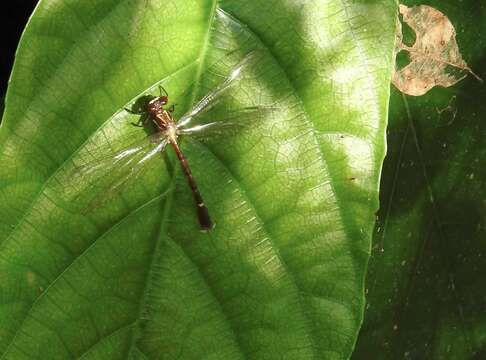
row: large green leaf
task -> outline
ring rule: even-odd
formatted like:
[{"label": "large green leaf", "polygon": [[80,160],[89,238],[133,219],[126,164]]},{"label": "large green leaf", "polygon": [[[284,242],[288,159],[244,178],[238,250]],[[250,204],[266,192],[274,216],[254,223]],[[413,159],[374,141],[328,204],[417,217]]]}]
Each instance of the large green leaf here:
[{"label": "large green leaf", "polygon": [[[377,203],[377,188],[383,157],[396,5],[390,1],[203,1],[199,0],[145,1],[45,1],[40,2],[22,38],[10,84],[0,136],[0,359],[55,359],[180,358],[184,359],[289,358],[348,358],[362,320],[364,278]],[[182,143],[217,227],[209,233],[199,232],[192,198],[175,158],[156,158],[144,174],[124,186],[124,191],[86,213],[68,199],[96,196],[88,177],[81,179],[73,169],[88,161],[108,144],[126,144],[125,134],[141,139],[146,133],[129,125],[135,119],[122,109],[143,93],[154,92],[161,81],[176,103],[179,116],[251,50],[261,54],[230,98],[237,106],[277,104],[278,112],[269,114],[258,124],[230,137],[202,143]]]},{"label": "large green leaf", "polygon": [[[358,359],[424,359],[483,359],[486,355],[486,293],[484,282],[486,271],[486,121],[486,87],[471,76],[451,88],[435,89],[425,96],[416,98],[401,95],[396,91],[392,92],[387,156],[382,179],[381,208],[374,236],[374,244],[367,282],[368,303],[363,327],[354,357]],[[448,16],[456,28],[459,47],[470,67],[484,79],[486,54],[482,40],[486,37],[485,5],[472,1],[430,1],[426,2]],[[406,1],[408,6],[419,2]]]}]

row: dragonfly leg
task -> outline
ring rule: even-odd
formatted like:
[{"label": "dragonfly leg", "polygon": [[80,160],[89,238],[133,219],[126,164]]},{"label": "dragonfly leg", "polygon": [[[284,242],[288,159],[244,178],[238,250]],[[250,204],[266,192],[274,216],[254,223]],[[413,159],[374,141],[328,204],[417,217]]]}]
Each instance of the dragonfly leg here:
[{"label": "dragonfly leg", "polygon": [[141,112],[133,111],[132,109],[128,108],[124,108],[124,110],[131,114],[138,115],[144,114]]},{"label": "dragonfly leg", "polygon": [[175,109],[175,106],[178,104],[172,104],[168,109],[169,112],[173,113]]},{"label": "dragonfly leg", "polygon": [[162,95],[166,94],[164,95],[168,97],[168,94],[164,87],[161,85],[159,85],[159,88],[160,96],[164,96]]},{"label": "dragonfly leg", "polygon": [[133,111],[132,109],[128,108],[124,108],[124,110],[133,115],[141,115],[141,116],[137,122],[131,122],[132,125],[138,127],[142,127],[145,125],[146,121],[145,117],[143,112],[141,112]]},{"label": "dragonfly leg", "polygon": [[144,114],[138,119],[138,121],[136,122],[134,122],[130,123],[134,126],[139,127],[144,127],[146,126],[149,119],[149,117]]}]

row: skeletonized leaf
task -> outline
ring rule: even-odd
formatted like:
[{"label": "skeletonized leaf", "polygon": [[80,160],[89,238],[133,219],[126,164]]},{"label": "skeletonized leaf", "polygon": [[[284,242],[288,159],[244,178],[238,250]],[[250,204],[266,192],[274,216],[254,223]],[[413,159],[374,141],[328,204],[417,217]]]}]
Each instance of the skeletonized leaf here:
[{"label": "skeletonized leaf", "polygon": [[395,52],[407,51],[411,62],[401,69],[395,68],[392,80],[394,85],[405,94],[416,96],[423,95],[435,86],[449,87],[461,80],[469,73],[480,79],[475,75],[462,58],[455,38],[456,32],[450,21],[444,14],[432,7],[424,5],[411,7],[400,5],[399,9],[404,21],[416,33],[416,40],[412,47],[407,46],[403,41],[402,24],[397,20],[397,31]]}]

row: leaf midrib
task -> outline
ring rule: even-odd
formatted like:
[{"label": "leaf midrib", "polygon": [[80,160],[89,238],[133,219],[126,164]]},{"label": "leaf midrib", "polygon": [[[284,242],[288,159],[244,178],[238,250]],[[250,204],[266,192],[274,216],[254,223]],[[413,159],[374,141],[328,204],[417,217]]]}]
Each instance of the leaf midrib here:
[{"label": "leaf midrib", "polygon": [[[150,292],[150,287],[152,279],[157,267],[157,261],[160,255],[160,249],[164,240],[164,235],[167,236],[168,219],[174,196],[175,180],[178,172],[179,172],[177,167],[173,172],[170,184],[166,193],[168,195],[168,199],[166,200],[155,246],[154,247],[148,268],[147,274],[144,285],[140,302],[139,301],[138,312],[135,321],[135,327],[132,337],[130,346],[127,352],[127,359],[129,359],[132,352],[137,346],[137,342],[141,335],[140,320],[147,304],[147,299]],[[147,203],[142,206],[148,205]]]},{"label": "leaf midrib", "polygon": [[[150,291],[151,279],[155,269],[162,241],[162,235],[167,233],[167,220],[169,212],[168,210],[172,206],[173,196],[174,198],[173,191],[170,194],[170,199],[166,204],[164,211],[164,217],[161,222],[159,234],[149,267],[141,300],[139,305],[139,309],[136,322],[138,324],[147,304],[147,297]],[[203,43],[198,58],[199,63],[196,72],[193,89],[191,96],[190,105],[192,107],[196,98],[203,69],[204,63],[202,59],[206,58],[209,46],[211,31],[215,16],[218,0],[212,0],[211,8],[208,20],[207,28]],[[133,335],[131,343],[127,353],[127,359],[129,358],[133,350],[138,347],[136,343],[141,335],[141,332],[138,326]],[[177,175],[180,171],[179,167],[175,167],[172,176],[170,188],[173,189],[175,186],[175,180]]]}]

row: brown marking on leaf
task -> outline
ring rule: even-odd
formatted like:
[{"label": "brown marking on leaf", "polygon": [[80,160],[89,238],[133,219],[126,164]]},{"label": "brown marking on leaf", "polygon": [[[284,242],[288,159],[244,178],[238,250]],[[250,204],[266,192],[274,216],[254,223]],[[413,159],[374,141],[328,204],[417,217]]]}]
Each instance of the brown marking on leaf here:
[{"label": "brown marking on leaf", "polygon": [[393,84],[401,91],[406,94],[416,96],[423,95],[435,86],[449,87],[461,80],[469,73],[482,81],[468,66],[462,58],[455,38],[456,34],[453,26],[447,17],[442,13],[434,8],[425,5],[410,7],[400,5],[399,10],[403,17],[403,21],[416,33],[415,43],[411,47],[404,44],[401,23],[397,22],[395,49],[395,57],[401,51],[407,51],[411,62],[401,69],[397,69],[396,62],[392,80]]}]

